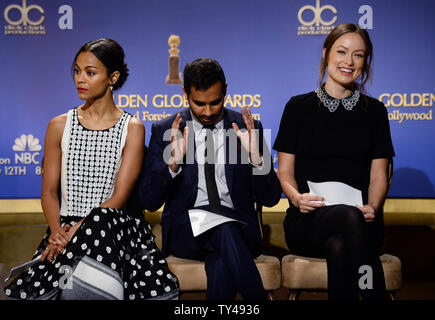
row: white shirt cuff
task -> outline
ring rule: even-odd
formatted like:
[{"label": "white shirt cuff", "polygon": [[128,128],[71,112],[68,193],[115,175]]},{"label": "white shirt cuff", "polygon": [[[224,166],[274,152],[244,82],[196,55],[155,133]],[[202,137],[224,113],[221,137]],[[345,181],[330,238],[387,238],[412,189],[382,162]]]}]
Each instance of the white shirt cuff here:
[{"label": "white shirt cuff", "polygon": [[263,168],[264,160],[262,155],[261,158],[261,163],[263,164],[259,165],[256,165],[251,162],[250,157],[248,157],[248,160],[251,165],[256,168],[261,170]]}]

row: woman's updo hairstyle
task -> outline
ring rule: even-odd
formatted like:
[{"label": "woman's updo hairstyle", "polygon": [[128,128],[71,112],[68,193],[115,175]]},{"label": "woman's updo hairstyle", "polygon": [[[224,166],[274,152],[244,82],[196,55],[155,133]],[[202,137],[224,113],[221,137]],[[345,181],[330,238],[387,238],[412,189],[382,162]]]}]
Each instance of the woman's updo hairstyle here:
[{"label": "woman's updo hairstyle", "polygon": [[72,74],[74,69],[78,55],[83,52],[92,52],[105,66],[107,68],[108,76],[110,76],[113,72],[118,71],[120,75],[117,81],[113,86],[113,90],[116,90],[122,87],[127,78],[129,74],[129,70],[124,60],[125,56],[124,51],[120,45],[114,40],[106,38],[103,38],[91,41],[83,45],[77,53],[73,61],[72,68]]}]

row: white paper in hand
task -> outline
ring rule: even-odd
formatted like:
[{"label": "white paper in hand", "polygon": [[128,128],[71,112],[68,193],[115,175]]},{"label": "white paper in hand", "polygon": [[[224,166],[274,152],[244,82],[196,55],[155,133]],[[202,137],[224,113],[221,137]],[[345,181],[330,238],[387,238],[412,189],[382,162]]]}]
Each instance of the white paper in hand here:
[{"label": "white paper in hand", "polygon": [[223,223],[232,221],[239,222],[245,224],[244,222],[230,218],[201,209],[192,209],[188,211],[192,229],[194,237],[195,237],[212,228]]},{"label": "white paper in hand", "polygon": [[362,199],[362,195],[361,191],[348,185],[344,183],[334,181],[317,183],[308,181],[308,185],[310,190],[310,194],[325,197],[325,202],[324,200],[325,205],[335,205],[342,204],[354,206],[363,206]]}]

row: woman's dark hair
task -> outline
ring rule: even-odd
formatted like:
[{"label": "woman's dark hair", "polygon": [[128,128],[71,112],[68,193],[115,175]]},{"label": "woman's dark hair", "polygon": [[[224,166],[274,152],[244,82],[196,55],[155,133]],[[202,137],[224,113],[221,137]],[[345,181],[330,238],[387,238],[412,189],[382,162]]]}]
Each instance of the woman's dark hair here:
[{"label": "woman's dark hair", "polygon": [[188,97],[190,94],[192,85],[199,90],[206,90],[210,87],[217,82],[221,83],[222,92],[225,97],[226,93],[226,81],[224,73],[222,68],[219,63],[215,60],[210,58],[199,58],[191,62],[186,65],[183,72],[183,85]]},{"label": "woman's dark hair", "polygon": [[110,76],[113,72],[118,71],[120,75],[117,81],[113,86],[113,90],[116,90],[122,87],[127,78],[129,74],[129,70],[126,65],[124,61],[125,56],[124,51],[120,45],[114,40],[106,38],[103,38],[91,41],[83,45],[76,54],[72,64],[71,72],[74,74],[74,70],[77,58],[80,53],[85,52],[91,52],[104,64],[107,69],[108,76]]},{"label": "woman's dark hair", "polygon": [[366,47],[363,70],[360,79],[359,90],[364,93],[365,91],[365,85],[370,78],[371,80],[371,66],[373,58],[373,46],[368,33],[366,30],[355,24],[349,23],[343,23],[338,25],[331,31],[327,37],[324,42],[323,48],[325,49],[324,59],[322,55],[320,66],[319,77],[319,86],[322,85],[325,76],[327,64],[329,53],[335,41],[340,37],[345,34],[350,33],[356,33],[360,35],[364,42]]}]

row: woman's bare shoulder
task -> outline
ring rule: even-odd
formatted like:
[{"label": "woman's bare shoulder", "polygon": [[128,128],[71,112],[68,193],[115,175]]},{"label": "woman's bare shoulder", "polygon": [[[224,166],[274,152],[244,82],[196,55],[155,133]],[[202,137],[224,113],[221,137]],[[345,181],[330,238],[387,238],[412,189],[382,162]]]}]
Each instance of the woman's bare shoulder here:
[{"label": "woman's bare shoulder", "polygon": [[48,130],[52,131],[56,131],[63,132],[67,119],[68,112],[55,117],[50,120],[48,125],[47,132]]},{"label": "woman's bare shoulder", "polygon": [[138,119],[136,117],[132,116],[130,120],[130,121],[129,125],[133,127],[136,127],[143,128],[144,126],[143,122],[142,122]]},{"label": "woman's bare shoulder", "polygon": [[128,126],[128,130],[130,131],[132,130],[137,133],[145,132],[145,127],[143,123],[135,117],[132,117],[129,122]]}]

